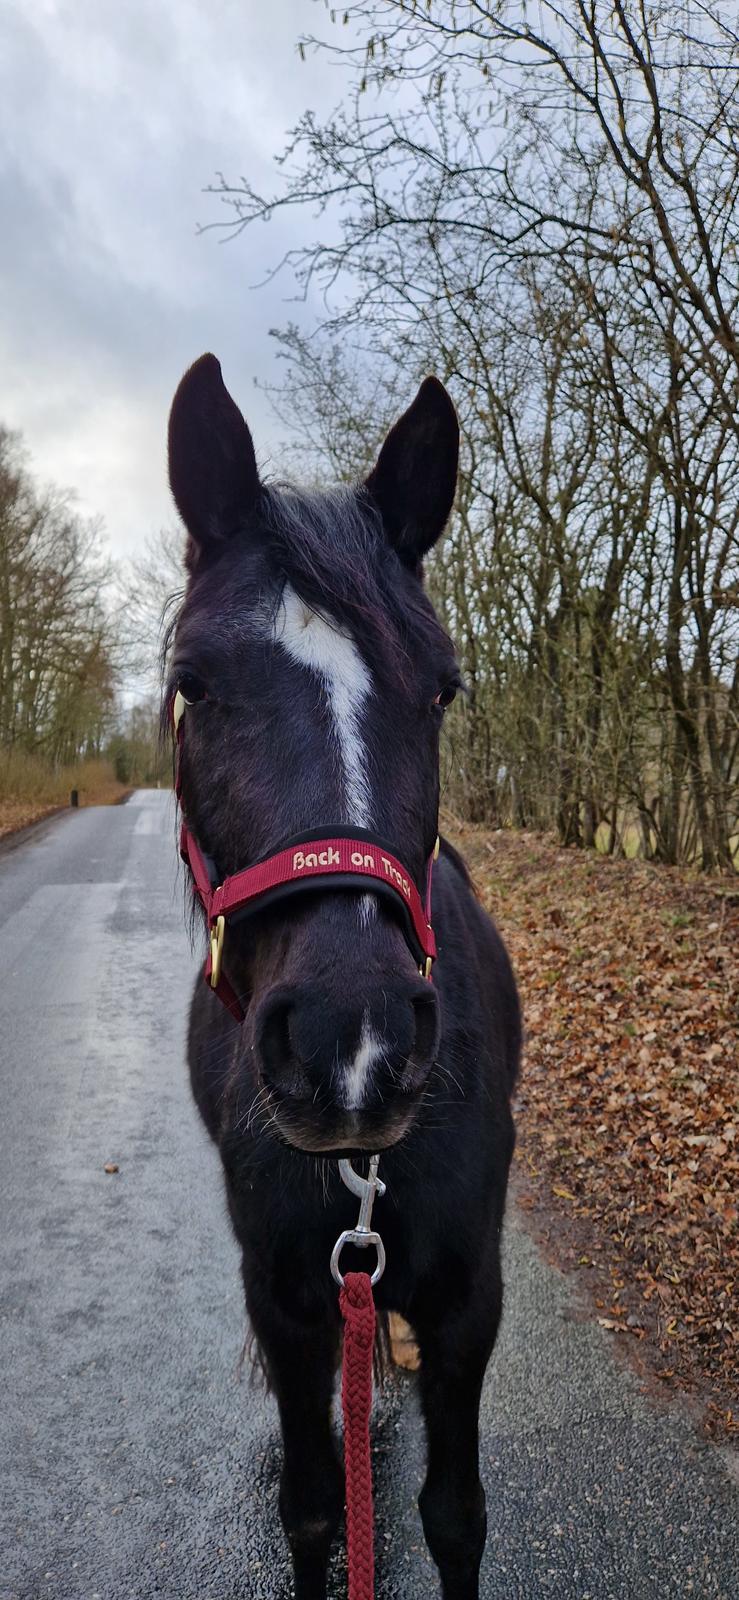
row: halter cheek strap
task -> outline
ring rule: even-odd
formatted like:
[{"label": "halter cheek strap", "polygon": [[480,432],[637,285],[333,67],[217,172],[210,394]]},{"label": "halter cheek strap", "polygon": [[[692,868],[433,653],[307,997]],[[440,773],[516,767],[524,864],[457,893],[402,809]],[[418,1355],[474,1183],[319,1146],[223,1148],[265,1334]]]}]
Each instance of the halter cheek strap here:
[{"label": "halter cheek strap", "polygon": [[[219,882],[215,866],[203,851],[183,816],[179,850],[191,873],[194,890],[205,913],[211,939],[204,977],[237,1021],[244,1021],[244,1009],[221,968],[226,923],[235,923],[283,899],[306,891],[371,890],[385,897],[400,912],[404,934],[422,975],[429,979],[437,950],[431,922],[431,888],[433,864],[439,853],[439,840],[427,862],[425,892],[423,899],[413,879],[385,841],[367,830],[342,828],[304,834],[287,841],[277,852]],[[181,761],[184,727],[182,718],[186,703],[178,690],[173,700],[172,716],[177,746],[175,791],[181,806]]]}]

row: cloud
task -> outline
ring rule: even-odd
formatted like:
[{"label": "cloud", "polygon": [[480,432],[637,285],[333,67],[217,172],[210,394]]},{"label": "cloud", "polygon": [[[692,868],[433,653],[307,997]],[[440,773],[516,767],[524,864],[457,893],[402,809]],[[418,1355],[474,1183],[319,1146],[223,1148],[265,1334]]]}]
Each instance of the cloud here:
[{"label": "cloud", "polygon": [[287,279],[253,293],[250,288],[294,241],[286,221],[255,229],[227,246],[214,234],[197,237],[196,225],[218,217],[218,201],[201,193],[219,167],[268,186],[274,181],[273,155],[282,147],[284,132],[308,103],[329,108],[337,97],[337,77],[320,57],[300,63],[294,41],[315,20],[310,0],[282,0],[278,8],[233,0],[184,0],[152,6],[140,0],[36,0],[7,0],[2,15],[4,50],[0,75],[0,420],[23,431],[39,475],[74,489],[85,512],[103,515],[113,553],[128,554],[172,514],[165,477],[164,442],[168,406],[180,373],[204,348],[217,351],[228,383],[248,417],[263,461],[278,446],[278,428],[252,380],[275,373],[268,328],[296,315]]}]

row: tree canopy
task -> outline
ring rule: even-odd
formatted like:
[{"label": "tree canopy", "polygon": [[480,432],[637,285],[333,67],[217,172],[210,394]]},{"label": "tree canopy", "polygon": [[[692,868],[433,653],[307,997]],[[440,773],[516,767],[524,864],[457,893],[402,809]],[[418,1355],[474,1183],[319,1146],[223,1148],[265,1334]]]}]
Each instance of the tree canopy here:
[{"label": "tree canopy", "polygon": [[739,42],[732,7],[693,0],[542,1],[535,9],[515,0],[359,0],[337,14],[327,41],[303,40],[302,49],[329,49],[345,68],[343,103],[325,121],[308,111],[289,137],[272,193],[221,177],[216,185],[232,236],[284,209],[294,211],[297,243],[283,265],[325,298],[323,323],[310,338],[288,327],[279,335],[288,366],[277,404],[302,430],[303,458],[350,475],[364,465],[393,405],[430,369],[448,382],[460,412],[464,454],[457,509],[428,578],[460,649],[471,693],[458,717],[449,796],[470,816],[557,828],[561,840],[729,867],[739,831],[739,436],[739,212]]}]

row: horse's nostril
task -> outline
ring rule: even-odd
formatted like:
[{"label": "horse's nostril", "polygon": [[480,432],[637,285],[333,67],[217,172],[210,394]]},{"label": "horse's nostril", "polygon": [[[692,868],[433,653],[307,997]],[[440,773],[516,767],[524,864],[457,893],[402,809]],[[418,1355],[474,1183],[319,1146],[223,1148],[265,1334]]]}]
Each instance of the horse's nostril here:
[{"label": "horse's nostril", "polygon": [[412,1087],[418,1087],[425,1081],[438,1046],[439,1032],[439,1010],[436,995],[432,991],[422,997],[415,997],[412,1002],[415,1024],[415,1035],[413,1049],[409,1064],[409,1079]]},{"label": "horse's nostril", "polygon": [[274,997],[263,1006],[258,1019],[256,1034],[256,1045],[264,1078],[272,1085],[291,1095],[305,1094],[307,1087],[307,1082],[294,1048],[291,1033],[291,1024],[293,1009],[290,999],[283,997]]}]

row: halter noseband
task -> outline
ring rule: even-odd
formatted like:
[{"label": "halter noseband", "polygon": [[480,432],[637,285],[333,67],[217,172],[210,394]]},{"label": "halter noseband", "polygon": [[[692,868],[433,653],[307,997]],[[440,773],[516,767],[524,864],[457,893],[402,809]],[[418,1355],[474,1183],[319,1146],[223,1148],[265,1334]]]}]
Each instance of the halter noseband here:
[{"label": "halter noseband", "polygon": [[[219,882],[215,865],[201,848],[183,813],[179,851],[191,874],[195,891],[205,912],[209,933],[209,950],[203,976],[238,1023],[245,1019],[244,1008],[221,968],[226,924],[239,921],[275,902],[305,890],[320,891],[348,889],[354,892],[378,892],[402,912],[401,925],[410,949],[422,975],[430,981],[432,964],[437,952],[431,921],[431,885],[433,864],[439,854],[439,839],[427,863],[425,893],[423,899],[411,875],[381,838],[363,829],[337,828],[306,833],[286,841],[279,851]],[[172,701],[172,719],[176,742],[175,792],[181,807],[181,758],[184,732],[183,715],[187,703],[178,689]]]}]

